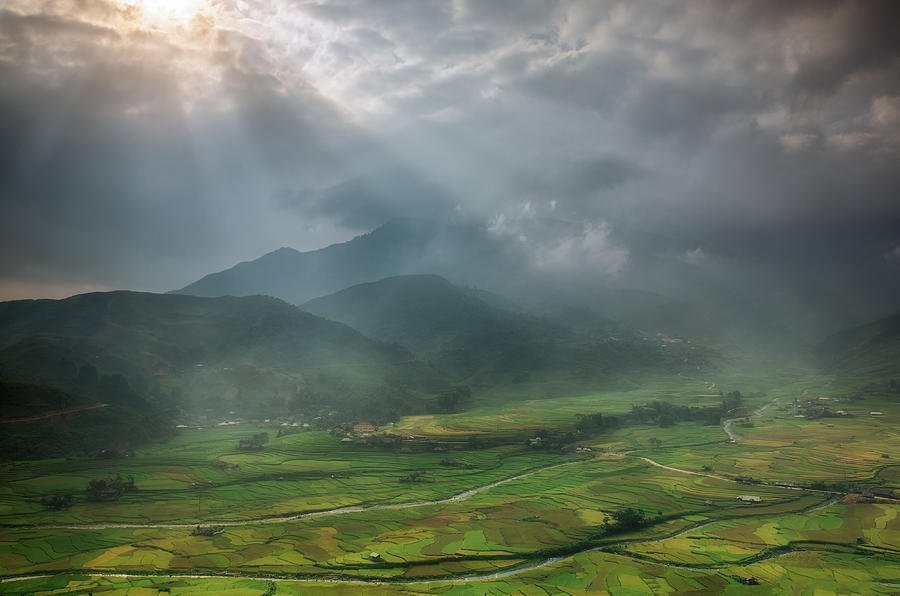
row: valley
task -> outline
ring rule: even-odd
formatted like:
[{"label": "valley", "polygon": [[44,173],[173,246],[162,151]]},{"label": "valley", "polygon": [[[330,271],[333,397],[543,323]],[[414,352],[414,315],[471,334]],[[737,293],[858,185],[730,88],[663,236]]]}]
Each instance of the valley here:
[{"label": "valley", "polygon": [[0,5],[0,596],[286,596],[295,595],[752,596],[900,595],[900,34],[900,0],[652,0],[1,0]]},{"label": "valley", "polygon": [[[313,430],[275,437],[274,427],[250,423],[181,432],[169,442],[137,449],[130,458],[110,461],[76,458],[9,463],[3,466],[0,505],[4,593],[66,593],[82,590],[238,591],[314,592],[506,593],[555,585],[577,593],[673,593],[751,589],[748,577],[765,593],[805,593],[812,584],[826,590],[889,593],[900,574],[900,504],[900,433],[889,418],[899,413],[889,392],[849,396],[831,377],[798,368],[750,378],[746,370],[723,368],[707,379],[657,378],[642,388],[533,400],[486,398],[487,405],[455,413],[407,417],[344,444],[339,436]],[[702,408],[720,397],[707,388],[736,386],[743,388],[746,415],[714,424],[688,420],[665,426],[626,421],[632,405],[656,401]],[[106,475],[134,478],[135,490],[110,501],[92,502],[81,495],[89,480]],[[796,418],[794,402],[815,392],[814,401],[835,401],[849,415],[814,419]],[[624,418],[620,426],[586,432],[578,414],[597,412]],[[566,432],[576,435],[568,449],[535,447],[533,437]],[[38,504],[42,494],[73,493],[73,505],[53,512]],[[240,451],[238,440],[265,431],[272,437],[259,451]],[[382,435],[405,437],[387,447],[371,440]]]}]

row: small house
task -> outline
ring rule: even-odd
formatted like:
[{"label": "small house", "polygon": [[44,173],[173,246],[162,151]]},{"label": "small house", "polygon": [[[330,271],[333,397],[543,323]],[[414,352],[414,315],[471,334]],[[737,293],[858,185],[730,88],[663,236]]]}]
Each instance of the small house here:
[{"label": "small house", "polygon": [[877,411],[874,411],[870,412],[871,417],[872,416],[877,416],[875,417],[882,416],[883,416],[883,412]]},{"label": "small house", "polygon": [[758,503],[762,500],[759,496],[751,495],[741,495],[737,497],[737,501],[743,502],[754,503]]},{"label": "small house", "polygon": [[369,555],[369,559],[373,561],[377,561],[379,562],[383,560],[380,554],[376,552],[371,552]]},{"label": "small house", "polygon": [[353,433],[371,433],[375,432],[375,427],[370,424],[356,424],[353,428]]}]

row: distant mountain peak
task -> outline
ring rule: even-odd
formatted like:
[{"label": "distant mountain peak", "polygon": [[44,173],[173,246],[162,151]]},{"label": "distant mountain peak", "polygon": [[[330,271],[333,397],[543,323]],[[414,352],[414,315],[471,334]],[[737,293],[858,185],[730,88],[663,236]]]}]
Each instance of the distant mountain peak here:
[{"label": "distant mountain peak", "polygon": [[[329,294],[350,286],[400,275],[467,271],[473,267],[487,267],[490,259],[483,256],[490,252],[470,234],[462,234],[465,225],[440,224],[431,220],[409,217],[396,217],[367,233],[359,235],[348,241],[305,252],[283,247],[253,260],[240,263],[229,269],[211,274],[173,293],[210,297],[227,295],[242,296],[254,294],[265,294],[276,296],[294,304],[301,304],[315,297]],[[441,240],[439,251],[434,245],[437,238]]]}]

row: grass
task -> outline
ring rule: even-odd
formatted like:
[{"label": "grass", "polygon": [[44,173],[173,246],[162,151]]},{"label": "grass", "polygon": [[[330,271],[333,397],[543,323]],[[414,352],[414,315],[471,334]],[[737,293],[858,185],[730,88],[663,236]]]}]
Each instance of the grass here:
[{"label": "grass", "polygon": [[[66,571],[54,577],[2,584],[3,593],[76,593],[81,591],[262,594],[270,588],[266,580],[228,577],[209,579],[177,577],[85,577],[77,573],[101,570],[164,574],[194,571],[280,577],[275,593],[359,593],[360,584],[290,582],[288,577],[380,579],[401,582],[434,579],[434,583],[365,584],[365,593],[546,593],[731,593],[804,594],[836,592],[891,593],[900,579],[900,506],[889,502],[826,504],[826,495],[763,485],[745,486],[716,476],[748,475],[768,481],[855,482],[895,488],[900,482],[900,437],[893,421],[900,409],[885,395],[840,404],[855,416],[817,420],[799,419],[779,407],[804,394],[841,396],[833,384],[804,370],[752,376],[737,368],[708,379],[651,379],[640,389],[521,401],[494,394],[484,406],[458,414],[405,419],[397,429],[425,437],[411,443],[415,452],[347,446],[320,431],[273,438],[261,452],[238,452],[237,440],[265,429],[243,427],[184,432],[170,443],[143,450],[126,460],[47,460],[4,465],[0,475],[0,566],[3,576]],[[748,427],[734,427],[743,439],[728,444],[720,427],[684,422],[670,427],[632,426],[609,431],[583,443],[595,449],[592,459],[525,448],[523,439],[540,428],[570,429],[578,413],[624,414],[632,404],[657,399],[690,406],[716,403],[718,390],[742,390],[751,409],[779,399]],[[238,520],[351,505],[435,500],[550,465],[575,462],[530,473],[461,501],[399,509],[356,511],[336,516],[226,527],[213,537],[192,536],[189,528],[12,529],[9,524],[60,524],[73,522]],[[89,503],[81,497],[89,479],[114,473],[131,474],[140,490],[111,503]],[[606,535],[604,525],[614,510],[635,507],[654,520],[649,526],[622,534]],[[68,511],[44,511],[37,499],[53,492],[74,492],[77,503]],[[501,442],[485,449],[463,448],[469,436],[487,437]],[[422,482],[399,483],[410,471],[424,471]],[[763,502],[749,505],[735,500],[741,494],[759,495]],[[512,574],[473,582],[461,578],[505,572]],[[645,457],[692,474],[656,467],[638,457]],[[215,459],[240,466],[236,469],[213,469]],[[763,585],[752,589],[739,578],[758,577]],[[449,456],[467,466],[452,467],[439,464]],[[435,451],[432,440],[444,442],[450,452]],[[886,413],[881,419],[866,415],[875,408]],[[550,564],[541,563],[557,553],[563,558]]]},{"label": "grass", "polygon": [[[182,432],[171,444],[149,448],[128,459],[115,461],[83,459],[6,463],[0,473],[0,524],[76,523],[114,521],[137,523],[160,522],[184,522],[249,519],[354,505],[442,498],[534,468],[572,459],[566,456],[525,450],[517,446],[503,446],[490,449],[453,451],[452,458],[471,467],[445,467],[439,463],[449,455],[422,444],[411,454],[341,445],[338,439],[321,432],[301,433],[271,440],[261,452],[241,452],[236,449],[237,440],[264,429],[245,427]],[[115,502],[93,503],[84,499],[84,490],[91,479],[116,474],[133,475],[138,490]],[[64,512],[46,511],[39,503],[40,496],[50,493],[72,493],[77,498],[74,506]],[[400,483],[398,479],[412,471],[424,471],[424,482]],[[211,465],[215,459],[238,465],[239,469],[216,469]]]}]

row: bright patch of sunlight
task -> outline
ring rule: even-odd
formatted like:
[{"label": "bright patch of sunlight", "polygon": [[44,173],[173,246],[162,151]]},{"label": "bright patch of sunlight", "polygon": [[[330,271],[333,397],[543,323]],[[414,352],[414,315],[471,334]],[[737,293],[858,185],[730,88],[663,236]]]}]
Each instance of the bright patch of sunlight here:
[{"label": "bright patch of sunlight", "polygon": [[188,20],[192,18],[200,12],[204,4],[204,0],[117,0],[119,3],[140,8],[145,18],[152,20],[175,20],[179,21]]}]

